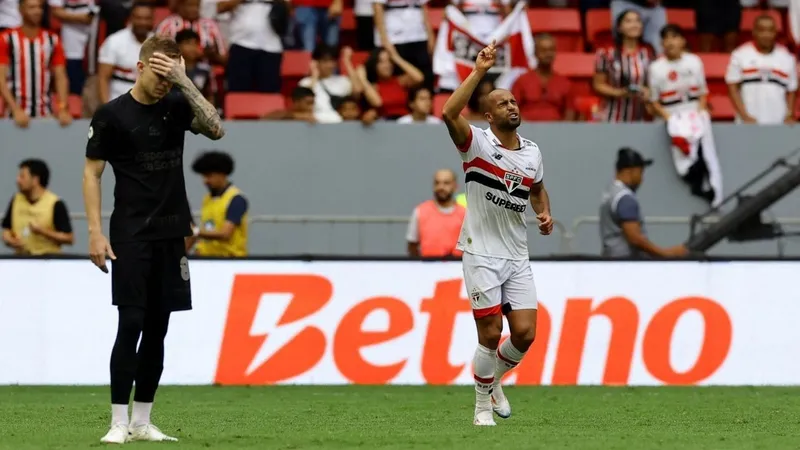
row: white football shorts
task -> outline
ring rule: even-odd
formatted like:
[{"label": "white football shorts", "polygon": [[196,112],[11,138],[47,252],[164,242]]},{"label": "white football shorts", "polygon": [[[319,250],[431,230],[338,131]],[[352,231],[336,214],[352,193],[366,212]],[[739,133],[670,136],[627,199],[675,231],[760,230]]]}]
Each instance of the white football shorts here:
[{"label": "white football shorts", "polygon": [[465,285],[470,298],[474,317],[479,318],[501,313],[506,314],[511,310],[538,309],[538,300],[532,271],[529,260],[514,260],[474,255],[464,252],[462,259]]}]

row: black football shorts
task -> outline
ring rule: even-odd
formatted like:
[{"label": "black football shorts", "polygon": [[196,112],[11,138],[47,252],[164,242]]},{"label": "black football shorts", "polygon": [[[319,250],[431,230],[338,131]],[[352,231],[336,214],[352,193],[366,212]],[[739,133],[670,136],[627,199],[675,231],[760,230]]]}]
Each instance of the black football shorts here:
[{"label": "black football shorts", "polygon": [[183,238],[161,240],[129,242],[111,244],[117,260],[112,260],[112,304],[118,306],[138,306],[142,308],[173,312],[192,309],[188,261]]}]

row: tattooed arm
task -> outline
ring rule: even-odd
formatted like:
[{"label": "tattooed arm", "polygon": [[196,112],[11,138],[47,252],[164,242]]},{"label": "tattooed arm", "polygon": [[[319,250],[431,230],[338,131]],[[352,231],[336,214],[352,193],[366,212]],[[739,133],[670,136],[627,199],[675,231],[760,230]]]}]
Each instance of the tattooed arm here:
[{"label": "tattooed arm", "polygon": [[194,116],[190,127],[192,131],[205,136],[213,140],[221,139],[225,133],[221,119],[215,107],[207,101],[186,74],[183,59],[179,61],[170,58],[160,53],[154,53],[150,60],[151,69],[157,74],[166,78],[177,86],[183,93],[192,109]]}]

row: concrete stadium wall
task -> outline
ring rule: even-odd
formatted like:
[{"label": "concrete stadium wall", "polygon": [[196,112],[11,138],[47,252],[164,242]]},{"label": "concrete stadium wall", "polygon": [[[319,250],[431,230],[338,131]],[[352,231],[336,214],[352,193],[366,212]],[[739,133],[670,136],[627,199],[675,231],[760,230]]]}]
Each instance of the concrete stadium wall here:
[{"label": "concrete stadium wall", "polygon": [[[366,129],[358,124],[312,125],[301,123],[229,122],[226,139],[216,142],[189,135],[186,146],[187,187],[193,208],[198,209],[204,190],[199,177],[187,171],[192,159],[203,149],[220,148],[233,154],[238,165],[232,180],[248,194],[253,214],[278,215],[408,216],[415,205],[431,196],[431,175],[437,168],[451,168],[460,172],[460,161],[443,126],[379,124]],[[692,197],[674,172],[663,127],[657,124],[615,125],[611,124],[524,124],[519,133],[538,142],[544,154],[546,186],[552,197],[554,216],[569,228],[579,216],[596,216],[600,193],[612,179],[615,154],[619,146],[631,146],[656,159],[639,194],[647,216],[684,216],[706,210],[704,203]],[[27,130],[16,129],[9,121],[0,122],[0,201],[6,202],[14,191],[17,162],[30,156],[47,159],[53,173],[50,187],[65,199],[71,212],[82,212],[81,180],[88,121],[79,121],[64,130],[52,122],[36,122]],[[253,228],[249,251],[256,254],[300,254],[403,255],[405,224],[350,224],[257,224]],[[800,127],[758,127],[721,124],[714,127],[727,193],[733,190],[777,158],[786,155],[800,144]],[[744,245],[721,243],[711,253],[717,255],[776,254],[775,241]],[[689,232],[687,225],[648,225],[652,239],[667,246],[685,240]],[[599,250],[598,228],[593,223],[579,228],[572,250],[595,255]],[[534,256],[560,252],[558,237],[543,238],[531,231],[531,249]],[[771,210],[778,217],[800,217],[800,199],[794,193]],[[108,169],[103,186],[104,210],[110,211],[113,197],[113,176]],[[86,248],[85,223],[76,223],[77,241],[71,252],[84,253]],[[800,245],[786,244],[786,254],[800,255]]]}]

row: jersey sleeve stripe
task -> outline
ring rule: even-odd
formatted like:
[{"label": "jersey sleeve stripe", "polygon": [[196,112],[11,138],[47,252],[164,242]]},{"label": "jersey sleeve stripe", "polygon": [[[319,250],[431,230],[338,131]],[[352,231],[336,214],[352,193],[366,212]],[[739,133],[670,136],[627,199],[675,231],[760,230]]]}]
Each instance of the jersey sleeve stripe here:
[{"label": "jersey sleeve stripe", "polygon": [[465,153],[468,151],[472,143],[473,137],[473,133],[472,128],[470,125],[469,133],[466,140],[465,141],[462,145],[457,145],[456,147],[460,152]]},{"label": "jersey sleeve stripe", "polygon": [[[476,167],[494,175],[500,179],[504,179],[507,173],[513,173],[505,170],[477,156],[468,162],[463,163],[463,169],[465,173],[470,167]],[[529,189],[534,184],[534,180],[531,178],[523,176],[523,180],[521,184]]]}]

